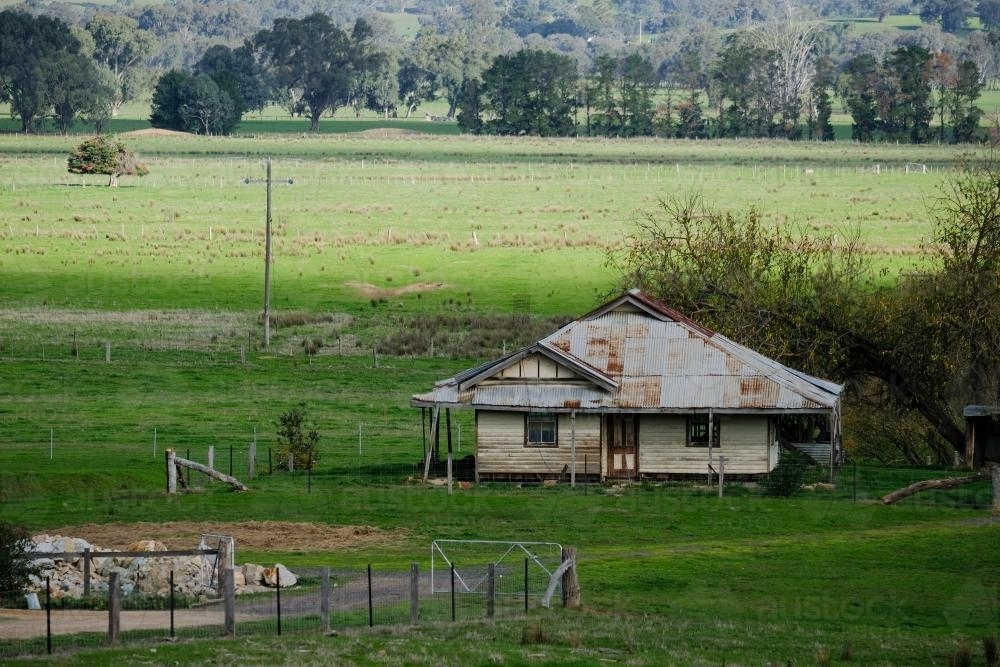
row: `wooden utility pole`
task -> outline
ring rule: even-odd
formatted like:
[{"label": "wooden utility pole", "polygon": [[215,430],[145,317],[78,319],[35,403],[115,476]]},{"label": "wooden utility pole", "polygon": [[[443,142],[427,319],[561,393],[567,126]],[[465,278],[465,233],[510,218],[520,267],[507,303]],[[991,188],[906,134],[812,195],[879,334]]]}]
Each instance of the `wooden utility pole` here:
[{"label": "wooden utility pole", "polygon": [[[266,169],[266,177],[263,181],[266,185],[266,215],[265,238],[264,303],[263,310],[265,341],[265,348],[269,348],[270,340],[270,304],[271,282],[270,272],[272,261],[272,184],[277,181],[272,180],[272,161],[269,156],[265,161]],[[260,180],[247,177],[243,180],[247,184],[261,182]],[[277,182],[291,185],[294,181],[289,178]]]}]

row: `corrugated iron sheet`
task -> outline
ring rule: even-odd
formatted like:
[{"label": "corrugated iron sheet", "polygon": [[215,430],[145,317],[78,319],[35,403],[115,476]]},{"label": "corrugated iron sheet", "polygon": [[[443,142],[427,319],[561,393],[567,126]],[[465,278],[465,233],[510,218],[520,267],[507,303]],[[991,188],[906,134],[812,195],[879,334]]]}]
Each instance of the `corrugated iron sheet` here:
[{"label": "corrugated iron sheet", "polygon": [[[666,308],[652,315],[632,309],[596,311],[586,318],[567,325],[535,345],[588,367],[619,385],[609,390],[585,383],[522,380],[498,382],[485,379],[459,393],[457,379],[439,385],[433,392],[413,397],[415,401],[503,407],[650,410],[718,409],[739,410],[828,410],[837,404],[841,386],[798,372],[685,319],[671,319]],[[456,378],[477,377],[476,371],[488,371],[496,362],[463,373]]]}]

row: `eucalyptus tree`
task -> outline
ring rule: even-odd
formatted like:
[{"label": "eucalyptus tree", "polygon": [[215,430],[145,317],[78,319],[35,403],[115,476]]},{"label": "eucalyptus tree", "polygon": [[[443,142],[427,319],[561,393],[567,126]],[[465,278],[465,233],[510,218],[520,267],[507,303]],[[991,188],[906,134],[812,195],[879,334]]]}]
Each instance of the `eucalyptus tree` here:
[{"label": "eucalyptus tree", "polygon": [[498,56],[487,70],[483,72],[480,91],[482,103],[480,112],[483,118],[482,132],[503,135],[570,136],[576,133],[574,116],[577,76],[575,62],[567,56],[546,51],[523,49],[509,56]]},{"label": "eucalyptus tree", "polygon": [[236,48],[231,48],[224,45],[215,45],[206,50],[194,68],[194,74],[205,74],[211,77],[221,91],[225,91],[232,100],[234,117],[230,125],[235,126],[247,111],[263,109],[267,102],[268,93],[263,80],[263,74],[248,45],[244,45]]},{"label": "eucalyptus tree", "polygon": [[479,72],[467,57],[470,48],[467,37],[460,33],[443,34],[432,28],[425,28],[419,31],[409,52],[409,58],[414,69],[428,77],[429,81],[421,82],[421,89],[427,93],[426,99],[433,95],[432,91],[441,90],[449,104],[448,117],[454,117],[466,81],[475,79]]},{"label": "eucalyptus tree", "polygon": [[783,19],[764,23],[750,32],[765,53],[771,54],[775,60],[774,71],[776,75],[769,87],[778,107],[779,123],[782,128],[793,128],[797,125],[803,104],[810,89],[815,71],[815,40],[816,24],[803,23],[792,16],[790,11]]},{"label": "eucalyptus tree", "polygon": [[62,134],[67,134],[74,124],[78,116],[83,115],[95,120],[101,117],[104,108],[110,109],[114,94],[114,89],[102,80],[101,74],[94,63],[88,59],[65,51],[61,51],[41,62],[39,73],[44,92],[44,98],[47,106],[53,109],[56,123]]},{"label": "eucalyptus tree", "polygon": [[914,0],[914,4],[917,5],[921,20],[927,23],[939,22],[943,31],[950,33],[954,33],[965,27],[969,19],[976,12],[975,3],[971,0]]},{"label": "eucalyptus tree", "polygon": [[21,119],[21,132],[29,133],[35,131],[36,123],[51,107],[51,101],[47,95],[44,71],[51,71],[55,60],[64,60],[64,56],[81,57],[80,41],[71,33],[69,26],[59,20],[42,15],[34,16],[22,10],[0,10],[0,101],[9,101],[12,113]]},{"label": "eucalyptus tree", "polygon": [[252,47],[275,90],[293,109],[300,101],[310,117],[310,131],[318,131],[321,115],[327,111],[334,112],[342,106],[349,104],[360,80],[377,59],[378,54],[373,50],[369,41],[371,33],[366,23],[359,19],[349,34],[339,28],[324,14],[316,13],[301,19],[277,19],[271,29],[259,31],[252,41]]},{"label": "eucalyptus tree", "polygon": [[99,66],[111,73],[115,83],[115,90],[111,105],[111,113],[116,117],[123,105],[137,98],[149,86],[146,58],[153,52],[156,39],[150,32],[140,29],[136,20],[127,16],[103,12],[95,15],[86,25],[86,29],[93,39],[94,48],[92,56]]},{"label": "eucalyptus tree", "polygon": [[422,102],[432,100],[436,96],[435,78],[434,74],[420,66],[411,55],[404,55],[400,60],[397,75],[397,88],[400,101],[405,110],[405,117],[409,118]]},{"label": "eucalyptus tree", "polygon": [[226,134],[231,131],[240,120],[237,104],[225,89],[219,86],[211,75],[203,73],[189,74],[180,70],[172,70],[160,77],[153,93],[150,122],[153,127],[210,135]]}]

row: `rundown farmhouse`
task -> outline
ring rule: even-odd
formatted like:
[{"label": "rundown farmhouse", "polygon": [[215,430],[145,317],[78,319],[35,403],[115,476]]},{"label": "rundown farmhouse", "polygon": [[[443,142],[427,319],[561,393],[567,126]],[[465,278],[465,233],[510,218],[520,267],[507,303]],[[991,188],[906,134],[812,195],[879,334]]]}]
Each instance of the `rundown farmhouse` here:
[{"label": "rundown farmhouse", "polygon": [[475,411],[475,475],[477,480],[591,480],[665,478],[705,474],[718,469],[723,456],[726,475],[759,476],[774,469],[782,447],[798,447],[825,464],[836,461],[840,439],[840,385],[789,368],[704,327],[639,290],[632,290],[580,317],[536,343],[437,383],[431,391],[413,396],[410,405],[431,410],[434,441],[428,451],[427,466],[440,450],[440,409],[471,409]]}]

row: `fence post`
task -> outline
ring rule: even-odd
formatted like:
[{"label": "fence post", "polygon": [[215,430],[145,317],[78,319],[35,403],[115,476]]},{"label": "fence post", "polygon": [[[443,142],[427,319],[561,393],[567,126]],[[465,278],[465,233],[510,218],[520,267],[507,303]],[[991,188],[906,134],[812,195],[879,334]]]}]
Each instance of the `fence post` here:
[{"label": "fence post", "polygon": [[175,461],[175,452],[172,448],[168,448],[165,453],[167,470],[167,490],[168,494],[176,494],[177,478],[177,473]]},{"label": "fence post", "polygon": [[368,602],[369,622],[369,627],[373,627],[374,623],[373,614],[372,576],[372,568],[370,562],[367,567]]},{"label": "fence post", "polygon": [[493,619],[495,615],[495,598],[496,592],[495,588],[496,580],[495,564],[491,562],[488,567],[487,588],[486,613],[488,619]]},{"label": "fence post", "polygon": [[419,617],[419,565],[412,562],[410,575],[411,579],[410,584],[410,625],[416,625]]},{"label": "fence post", "polygon": [[108,606],[108,626],[107,643],[114,646],[118,643],[120,628],[120,614],[121,596],[120,573],[116,571],[111,573],[109,577]]},{"label": "fence post", "polygon": [[565,547],[562,556],[563,561],[572,560],[573,565],[567,569],[562,578],[562,588],[563,602],[566,607],[576,608],[580,606],[580,593],[576,565],[576,547]]},{"label": "fence post", "polygon": [[230,550],[231,544],[229,540],[220,538],[217,547],[218,549],[216,571],[213,573],[216,578],[219,594],[226,594],[225,572],[232,567],[231,562],[233,558]]},{"label": "fence post", "polygon": [[169,575],[169,599],[170,621],[170,638],[175,639],[175,619],[174,615],[175,609],[175,596],[174,571],[175,570],[171,569]]},{"label": "fence post", "polygon": [[230,567],[225,570],[223,579],[224,585],[224,597],[225,607],[224,618],[225,634],[231,637],[235,635],[236,624],[235,621],[235,603],[236,599],[235,592],[235,588],[234,569]]},{"label": "fence post", "polygon": [[90,596],[91,592],[91,551],[90,547],[85,547],[83,557],[84,561],[83,578],[83,594],[85,598]]},{"label": "fence post", "polygon": [[456,609],[455,586],[455,566],[452,562],[450,567],[451,581],[450,587],[451,599],[451,619],[454,623],[456,619]]},{"label": "fence post", "polygon": [[51,655],[52,651],[51,613],[50,577],[46,577],[46,593],[45,597],[46,619],[46,639],[47,653]]},{"label": "fence post", "polygon": [[324,632],[329,632],[330,628],[330,568],[326,566],[321,569],[321,599],[320,604],[321,622]]},{"label": "fence post", "polygon": [[280,568],[276,566],[275,568],[276,584],[276,601],[277,635],[281,636],[282,631],[281,616],[281,591]]},{"label": "fence post", "polygon": [[[215,464],[215,448],[213,444],[208,447],[208,458],[207,465],[210,470],[215,470],[214,462]],[[211,478],[208,479],[211,481]]]},{"label": "fence post", "polygon": [[526,556],[524,560],[524,610],[527,614],[529,610],[529,560]]}]

